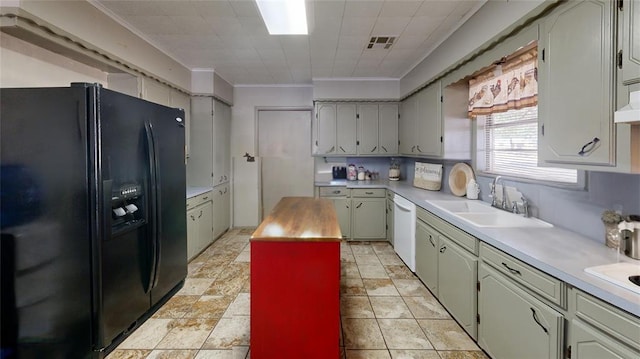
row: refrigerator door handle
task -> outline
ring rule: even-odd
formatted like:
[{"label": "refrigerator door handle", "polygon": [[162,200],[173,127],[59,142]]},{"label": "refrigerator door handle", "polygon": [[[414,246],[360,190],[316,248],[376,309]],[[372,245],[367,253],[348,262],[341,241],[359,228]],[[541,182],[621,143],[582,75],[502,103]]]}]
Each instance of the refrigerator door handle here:
[{"label": "refrigerator door handle", "polygon": [[149,194],[150,198],[150,208],[149,215],[151,230],[151,265],[149,269],[149,280],[145,288],[145,292],[149,292],[157,282],[155,278],[157,266],[157,240],[158,236],[157,229],[157,214],[158,210],[157,201],[157,173],[156,162],[155,143],[151,124],[147,121],[145,121],[145,131],[148,159],[150,186]]},{"label": "refrigerator door handle", "polygon": [[155,135],[153,131],[153,127],[149,123],[154,150],[155,186],[155,219],[154,223],[156,236],[155,237],[155,266],[153,274],[153,279],[152,288],[156,288],[160,276],[159,272],[159,268],[161,268],[162,250],[162,243],[161,239],[163,238],[162,231],[162,200],[161,192],[162,194],[161,175],[160,177],[161,170],[159,152]]}]

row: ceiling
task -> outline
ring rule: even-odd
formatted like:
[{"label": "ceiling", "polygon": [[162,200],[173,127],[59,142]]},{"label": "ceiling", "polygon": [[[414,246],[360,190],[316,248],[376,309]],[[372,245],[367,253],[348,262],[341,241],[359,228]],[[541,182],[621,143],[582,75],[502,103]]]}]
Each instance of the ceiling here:
[{"label": "ceiling", "polygon": [[[484,4],[487,0],[306,0],[309,35],[269,35],[254,0],[211,0],[201,1],[179,0],[93,0],[94,5],[190,69],[212,69],[231,84],[311,84],[313,78],[400,78],[425,57]],[[379,48],[367,49],[371,37],[387,37],[397,37],[389,49]]]}]

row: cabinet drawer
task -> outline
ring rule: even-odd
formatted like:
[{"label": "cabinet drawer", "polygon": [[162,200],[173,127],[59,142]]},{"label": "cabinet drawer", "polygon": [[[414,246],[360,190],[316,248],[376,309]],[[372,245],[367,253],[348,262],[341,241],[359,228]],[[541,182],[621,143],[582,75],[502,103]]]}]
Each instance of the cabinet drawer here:
[{"label": "cabinet drawer", "polygon": [[576,289],[573,298],[575,306],[575,315],[591,325],[637,349],[640,350],[640,318],[634,316]]},{"label": "cabinet drawer", "polygon": [[536,294],[552,303],[556,304],[562,308],[566,309],[567,299],[567,291],[566,284],[560,280],[538,270],[488,245],[482,243],[480,247],[480,256],[483,261],[491,265],[503,273],[513,280],[525,286]]},{"label": "cabinet drawer", "polygon": [[212,195],[211,191],[204,193],[187,199],[186,204],[186,206],[187,210],[192,209],[201,204],[212,200]]},{"label": "cabinet drawer", "polygon": [[319,196],[322,197],[340,197],[349,196],[349,191],[350,190],[345,187],[339,187],[332,186],[328,187],[319,187]]},{"label": "cabinet drawer", "polygon": [[417,217],[434,228],[435,229],[470,252],[476,255],[478,254],[478,241],[476,238],[434,215],[420,207],[416,207],[417,213]]},{"label": "cabinet drawer", "polygon": [[370,188],[366,189],[352,189],[352,197],[358,197],[362,198],[369,197],[385,197],[386,193],[386,190],[381,188]]}]

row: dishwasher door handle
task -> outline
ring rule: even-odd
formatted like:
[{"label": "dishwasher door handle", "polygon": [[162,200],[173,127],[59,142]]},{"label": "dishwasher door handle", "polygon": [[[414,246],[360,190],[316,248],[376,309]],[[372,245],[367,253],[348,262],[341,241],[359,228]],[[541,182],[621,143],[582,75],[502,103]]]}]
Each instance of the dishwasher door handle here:
[{"label": "dishwasher door handle", "polygon": [[409,212],[413,209],[405,207],[401,205],[397,202],[394,202],[397,207],[407,212]]}]

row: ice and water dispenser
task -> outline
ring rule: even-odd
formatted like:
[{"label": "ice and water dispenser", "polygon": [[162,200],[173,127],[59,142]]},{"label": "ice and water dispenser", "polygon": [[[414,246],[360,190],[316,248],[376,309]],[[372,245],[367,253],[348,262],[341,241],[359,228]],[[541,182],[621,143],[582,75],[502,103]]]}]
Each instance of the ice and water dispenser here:
[{"label": "ice and water dispenser", "polygon": [[136,183],[128,183],[116,186],[112,189],[111,204],[112,233],[120,232],[129,228],[137,227],[145,222],[145,209],[143,185]]}]

